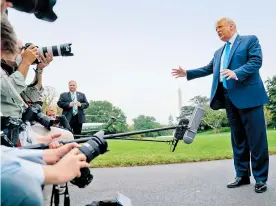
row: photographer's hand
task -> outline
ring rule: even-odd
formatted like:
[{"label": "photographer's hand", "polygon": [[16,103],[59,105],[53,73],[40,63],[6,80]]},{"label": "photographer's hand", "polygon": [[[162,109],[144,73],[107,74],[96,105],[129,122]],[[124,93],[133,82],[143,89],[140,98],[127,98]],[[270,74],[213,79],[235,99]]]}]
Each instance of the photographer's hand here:
[{"label": "photographer's hand", "polygon": [[33,63],[39,56],[38,49],[35,45],[31,44],[26,50],[22,51],[21,56],[22,54],[22,63],[24,63],[29,65],[33,64]]},{"label": "photographer's hand", "polygon": [[38,57],[40,61],[40,63],[38,65],[38,69],[42,70],[43,69],[51,63],[53,59],[53,56],[48,54],[47,52],[45,55],[45,57],[43,54],[39,53],[39,57]]},{"label": "photographer's hand", "polygon": [[80,153],[79,149],[75,148],[68,153],[56,164],[52,166],[44,165],[42,166],[44,171],[45,177],[44,185],[45,184],[61,184],[70,181],[76,177],[80,177],[81,175],[80,168],[90,167],[90,164],[86,162],[86,157],[84,154],[80,154]]},{"label": "photographer's hand", "polygon": [[49,143],[53,141],[55,139],[60,137],[61,135],[61,133],[54,133],[56,134],[52,134],[48,136],[41,136],[37,138],[38,143]]},{"label": "photographer's hand", "polygon": [[54,164],[60,160],[60,159],[74,148],[79,148],[80,146],[79,144],[75,143],[71,143],[69,144],[63,145],[59,145],[59,147],[55,149],[48,149],[43,151],[43,160],[48,164]]},{"label": "photographer's hand", "polygon": [[22,57],[22,61],[18,67],[18,71],[24,76],[24,79],[26,79],[27,74],[29,70],[30,65],[34,62],[37,57],[38,59],[38,50],[36,46],[32,44],[26,50],[22,51],[21,55]]}]

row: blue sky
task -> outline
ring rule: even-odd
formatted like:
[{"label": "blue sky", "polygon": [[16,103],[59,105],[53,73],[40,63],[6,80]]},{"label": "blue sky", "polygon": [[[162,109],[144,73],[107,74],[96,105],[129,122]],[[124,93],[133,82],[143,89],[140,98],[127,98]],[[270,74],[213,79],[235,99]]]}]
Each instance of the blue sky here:
[{"label": "blue sky", "polygon": [[[51,23],[39,20],[32,15],[9,9],[9,18],[14,27],[18,37],[24,42],[32,42],[40,46],[48,46],[71,42],[73,51],[75,57],[57,57],[45,70],[43,80],[45,86],[53,86],[60,93],[68,90],[68,81],[74,78],[78,83],[79,91],[84,92],[89,100],[108,100],[123,110],[127,116],[130,124],[135,117],[141,114],[153,116],[161,123],[168,123],[168,118],[171,113],[175,117],[178,113],[177,88],[181,88],[183,95],[183,104],[188,104],[188,100],[197,95],[209,96],[211,87],[211,76],[187,82],[185,79],[176,79],[171,76],[171,69],[179,65],[187,69],[196,68],[206,65],[211,59],[216,49],[223,45],[215,31],[215,24],[217,20],[224,16],[232,18],[236,22],[239,34],[243,35],[254,34],[259,38],[263,51],[263,66],[260,72],[263,79],[276,74],[275,52],[276,20],[276,1],[251,1],[247,0],[239,1],[197,0],[192,1],[178,0],[141,0],[137,1],[117,0],[84,0],[80,1],[66,0],[58,0],[54,8],[58,18],[55,22]],[[28,78],[29,83],[33,77],[33,71]]]}]

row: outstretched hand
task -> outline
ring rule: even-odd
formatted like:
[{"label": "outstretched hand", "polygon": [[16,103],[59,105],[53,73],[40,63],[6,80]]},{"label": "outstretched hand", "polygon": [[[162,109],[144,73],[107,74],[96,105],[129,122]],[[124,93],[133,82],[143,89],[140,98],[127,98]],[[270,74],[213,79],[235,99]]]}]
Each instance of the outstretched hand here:
[{"label": "outstretched hand", "polygon": [[173,68],[171,73],[172,75],[173,76],[177,78],[182,77],[186,77],[187,73],[186,70],[185,70],[181,67],[179,66],[178,70],[177,68]]}]

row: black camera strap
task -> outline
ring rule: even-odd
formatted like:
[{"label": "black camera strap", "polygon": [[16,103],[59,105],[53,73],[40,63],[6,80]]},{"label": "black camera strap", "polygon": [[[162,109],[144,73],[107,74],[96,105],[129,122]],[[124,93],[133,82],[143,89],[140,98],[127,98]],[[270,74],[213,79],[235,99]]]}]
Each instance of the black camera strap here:
[{"label": "black camera strap", "polygon": [[34,87],[38,82],[38,67],[37,65],[36,69],[32,69],[35,71],[35,77],[34,82],[26,86],[29,87]]},{"label": "black camera strap", "polygon": [[30,97],[26,94],[27,93],[23,91],[22,93],[25,93],[23,94],[31,101],[26,101],[26,100],[23,96],[21,93],[20,95],[21,97],[24,102],[29,106],[34,103]]},{"label": "black camera strap", "polygon": [[70,197],[68,187],[68,183],[66,183],[66,187],[64,195],[64,206],[70,206]]},{"label": "black camera strap", "polygon": [[[50,206],[54,203],[54,206],[59,206],[60,200],[60,196],[61,194],[59,192],[59,185],[53,185],[51,199]],[[65,188],[65,192],[63,193],[64,197],[64,206],[70,206],[70,197],[68,187],[68,183],[66,183]]]}]

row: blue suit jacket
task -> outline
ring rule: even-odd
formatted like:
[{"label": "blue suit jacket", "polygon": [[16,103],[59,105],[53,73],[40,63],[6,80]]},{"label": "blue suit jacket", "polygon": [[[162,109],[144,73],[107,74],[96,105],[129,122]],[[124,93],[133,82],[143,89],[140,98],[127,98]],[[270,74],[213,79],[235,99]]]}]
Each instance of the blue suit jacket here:
[{"label": "blue suit jacket", "polygon": [[[234,71],[239,79],[237,80],[231,79],[227,81],[227,86],[229,97],[234,105],[239,109],[250,108],[262,105],[268,103],[268,97],[264,87],[264,85],[260,76],[259,71],[262,65],[262,51],[257,37],[253,35],[247,36],[242,36],[238,35],[235,40],[231,49],[227,68]],[[210,63],[206,66],[198,69],[187,70],[187,80],[191,80],[196,78],[203,77],[208,75],[213,74],[213,78],[210,101],[210,107],[215,110],[225,108],[225,106],[223,94],[217,94],[218,82],[219,84],[221,55],[222,55],[225,45],[219,49],[215,52],[214,56]]]}]

